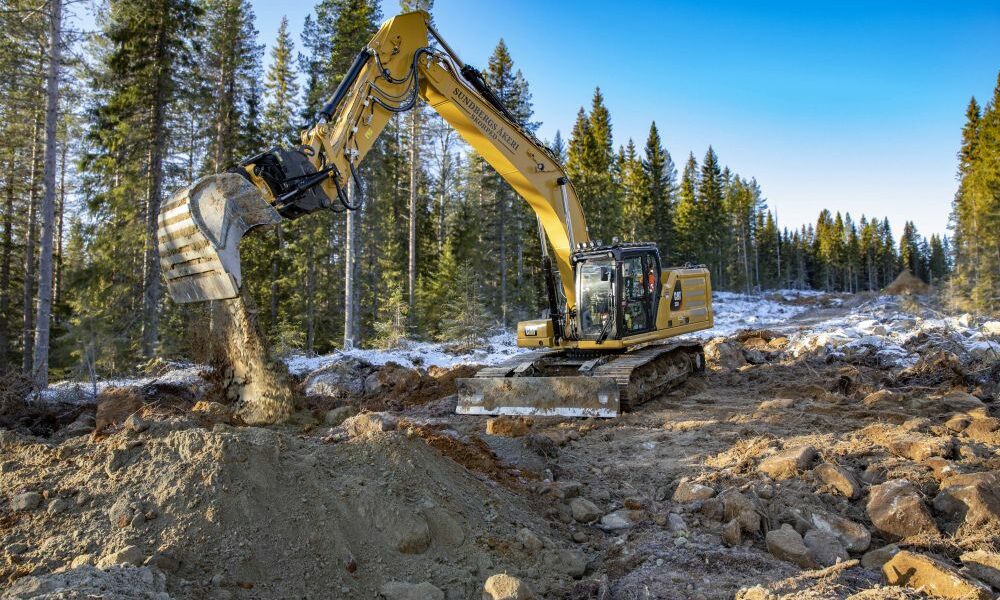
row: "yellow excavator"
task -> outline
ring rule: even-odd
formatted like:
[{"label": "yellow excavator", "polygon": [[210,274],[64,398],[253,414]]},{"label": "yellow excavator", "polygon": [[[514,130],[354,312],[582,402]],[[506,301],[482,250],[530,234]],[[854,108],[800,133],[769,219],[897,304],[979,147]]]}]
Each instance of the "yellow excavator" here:
[{"label": "yellow excavator", "polygon": [[357,210],[364,198],[358,166],[394,114],[410,110],[421,99],[435,110],[526,200],[537,216],[548,301],[546,318],[518,323],[517,346],[534,349],[458,381],[458,413],[612,417],[679,384],[705,365],[700,343],[669,338],[713,327],[710,275],[704,266],[664,267],[656,244],[614,240],[607,244],[590,238],[582,208],[569,178],[553,153],[517,122],[476,69],[463,63],[434,28],[426,11],[415,11],[390,18],[359,53],[314,126],[301,135],[301,145],[288,149],[277,147],[245,160],[230,172],[206,177],[173,195],[160,209],[158,228],[160,263],[170,297],[180,303],[237,298],[241,283],[239,243],[246,232],[322,210]]}]

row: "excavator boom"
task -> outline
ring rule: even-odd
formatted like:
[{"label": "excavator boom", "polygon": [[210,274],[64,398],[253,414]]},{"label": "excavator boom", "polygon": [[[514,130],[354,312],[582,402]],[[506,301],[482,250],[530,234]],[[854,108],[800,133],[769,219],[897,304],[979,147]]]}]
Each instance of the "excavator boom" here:
[{"label": "excavator boom", "polygon": [[[538,219],[549,312],[545,319],[518,324],[518,345],[546,351],[527,355],[459,382],[459,412],[471,414],[558,414],[570,416],[614,416],[624,406],[662,390],[661,382],[677,380],[700,366],[700,345],[676,344],[631,350],[713,325],[708,270],[692,266],[664,269],[654,243],[603,243],[590,239],[584,214],[573,186],[558,159],[510,113],[476,69],[464,64],[432,27],[428,13],[416,10],[387,20],[356,57],[314,126],[302,133],[299,147],[274,148],[243,161],[228,173],[209,176],[178,192],[161,209],[159,220],[160,262],[170,296],[178,303],[236,298],[242,284],[238,242],[248,231],[323,210],[338,212],[358,209],[365,200],[360,169],[362,161],[392,117],[424,101],[443,117],[530,206]],[[642,374],[642,386],[632,380]]]}]

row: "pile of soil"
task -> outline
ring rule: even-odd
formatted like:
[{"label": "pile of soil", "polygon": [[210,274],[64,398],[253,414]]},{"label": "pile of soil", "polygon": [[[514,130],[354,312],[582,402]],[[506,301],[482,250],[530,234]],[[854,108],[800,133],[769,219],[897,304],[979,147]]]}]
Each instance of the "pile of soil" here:
[{"label": "pile of soil", "polygon": [[[514,540],[519,529],[527,528],[559,556],[548,524],[516,493],[466,469],[433,449],[441,444],[441,433],[369,432],[341,443],[330,444],[278,430],[251,427],[202,429],[189,420],[177,418],[149,424],[141,433],[127,429],[98,442],[80,436],[58,445],[8,432],[2,437],[3,461],[0,484],[13,495],[40,494],[28,509],[6,507],[0,541],[8,561],[0,569],[0,581],[10,584],[30,574],[43,574],[91,564],[142,563],[167,573],[166,591],[177,597],[203,597],[220,589],[240,597],[375,597],[388,581],[429,582],[456,598],[476,597],[489,574],[506,570],[525,572],[534,558],[499,540]],[[561,576],[557,560],[548,570],[536,570],[539,579],[557,581]],[[83,569],[79,577],[91,577],[93,572]]]},{"label": "pile of soil", "polygon": [[916,276],[908,269],[904,269],[893,282],[888,285],[884,290],[886,294],[894,295],[907,296],[924,295],[930,292],[930,286],[920,278]]}]

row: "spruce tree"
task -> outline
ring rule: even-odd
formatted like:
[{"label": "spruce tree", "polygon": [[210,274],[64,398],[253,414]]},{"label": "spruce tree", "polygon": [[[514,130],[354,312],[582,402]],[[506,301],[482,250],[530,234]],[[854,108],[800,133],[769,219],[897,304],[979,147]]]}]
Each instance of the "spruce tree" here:
[{"label": "spruce tree", "polygon": [[674,239],[673,224],[677,190],[677,179],[676,168],[668,151],[663,146],[655,121],[651,123],[645,147],[642,164],[645,176],[646,193],[652,212],[650,239],[657,243],[665,264],[671,264],[674,254]]}]

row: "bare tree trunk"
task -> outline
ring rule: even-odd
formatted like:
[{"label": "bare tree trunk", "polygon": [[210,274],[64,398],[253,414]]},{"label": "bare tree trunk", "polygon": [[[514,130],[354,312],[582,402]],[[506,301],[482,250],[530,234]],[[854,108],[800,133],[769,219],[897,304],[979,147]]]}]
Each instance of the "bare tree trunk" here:
[{"label": "bare tree trunk", "polygon": [[58,105],[59,101],[59,75],[61,40],[62,0],[53,0],[51,4],[49,61],[46,91],[44,171],[43,176],[44,193],[42,205],[41,244],[39,262],[39,277],[38,302],[35,334],[33,368],[35,385],[39,390],[48,386],[48,361],[53,284],[53,245],[56,190],[56,169]]},{"label": "bare tree trunk", "polygon": [[62,279],[64,247],[63,243],[64,233],[65,204],[66,196],[66,166],[69,142],[67,138],[61,146],[60,168],[59,200],[56,218],[57,222],[56,235],[55,289],[54,296],[54,302],[57,307],[60,304],[62,292]]},{"label": "bare tree trunk", "polygon": [[[358,216],[355,211],[349,210],[346,215],[345,228],[346,239],[345,243],[344,306],[344,332],[343,345],[344,349],[352,349],[357,345],[356,326],[356,312],[357,306],[355,289],[357,284],[356,278],[357,228]],[[348,186],[347,194],[349,199],[349,203],[353,204],[354,192],[354,186],[352,181]]]},{"label": "bare tree trunk", "polygon": [[153,120],[151,134],[152,141],[149,160],[149,173],[150,179],[147,194],[146,219],[146,240],[145,244],[142,349],[144,357],[150,358],[154,355],[158,334],[160,289],[160,272],[158,258],[157,222],[162,195],[164,147],[166,143],[165,112],[167,67],[163,65],[166,43],[162,29],[157,35],[157,47],[156,58],[159,70],[154,101]]},{"label": "bare tree trunk", "polygon": [[306,305],[306,350],[308,354],[312,354],[314,350],[315,340],[315,302],[316,280],[315,252],[311,242],[308,247],[307,258]]},{"label": "bare tree trunk", "polygon": [[0,258],[0,374],[5,373],[9,370],[8,356],[10,349],[10,341],[7,318],[7,314],[10,307],[10,281],[13,246],[14,176],[14,152],[12,151],[8,160],[6,189],[3,218],[2,260]]},{"label": "bare tree trunk", "polygon": [[498,210],[498,217],[497,221],[499,245],[500,294],[501,302],[501,324],[505,329],[507,325],[507,312],[508,308],[507,289],[507,267],[506,244],[506,200],[501,190],[494,193]]},{"label": "bare tree trunk", "polygon": [[419,158],[418,143],[420,110],[418,105],[411,111],[410,134],[409,197],[409,226],[408,279],[408,304],[410,308],[410,317],[413,318],[415,303],[417,232],[416,226],[417,218],[417,210],[418,162]]},{"label": "bare tree trunk", "polygon": [[36,224],[37,217],[36,204],[38,137],[39,122],[35,119],[32,137],[32,151],[29,184],[29,206],[25,252],[25,259],[22,311],[23,315],[22,346],[22,372],[29,376],[33,365],[34,351],[33,353],[35,268]]}]

